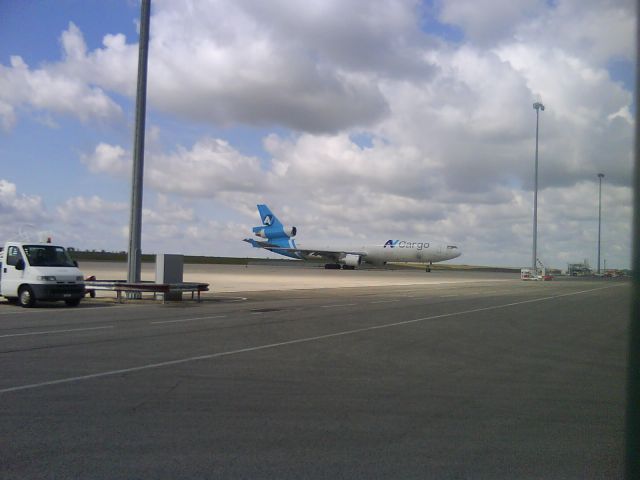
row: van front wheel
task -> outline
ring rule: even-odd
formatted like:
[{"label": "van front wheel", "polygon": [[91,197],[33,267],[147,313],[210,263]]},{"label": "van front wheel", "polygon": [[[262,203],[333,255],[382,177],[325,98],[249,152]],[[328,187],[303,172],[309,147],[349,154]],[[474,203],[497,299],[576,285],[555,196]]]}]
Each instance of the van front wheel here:
[{"label": "van front wheel", "polygon": [[30,286],[24,286],[20,288],[18,297],[19,303],[22,307],[26,308],[30,308],[35,304],[36,300],[35,296]]}]

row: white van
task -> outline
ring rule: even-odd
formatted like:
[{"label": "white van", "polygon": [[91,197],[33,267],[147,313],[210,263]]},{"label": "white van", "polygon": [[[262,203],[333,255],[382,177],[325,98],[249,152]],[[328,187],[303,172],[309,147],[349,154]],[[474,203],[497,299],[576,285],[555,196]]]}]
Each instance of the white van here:
[{"label": "white van", "polygon": [[78,269],[78,264],[70,258],[65,248],[47,243],[7,242],[0,253],[0,294],[11,301],[18,301],[22,307],[31,307],[38,301],[63,301],[69,306],[78,306],[85,293],[83,273]]}]

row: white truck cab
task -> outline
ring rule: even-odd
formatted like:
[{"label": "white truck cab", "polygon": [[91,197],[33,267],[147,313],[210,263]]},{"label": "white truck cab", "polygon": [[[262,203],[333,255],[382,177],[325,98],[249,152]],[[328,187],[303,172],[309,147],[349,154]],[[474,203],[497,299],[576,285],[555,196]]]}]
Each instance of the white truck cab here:
[{"label": "white truck cab", "polygon": [[11,301],[18,301],[22,307],[31,307],[38,301],[55,301],[62,300],[69,306],[78,306],[85,293],[84,278],[76,262],[71,259],[65,248],[47,243],[7,242],[0,253],[0,294]]}]

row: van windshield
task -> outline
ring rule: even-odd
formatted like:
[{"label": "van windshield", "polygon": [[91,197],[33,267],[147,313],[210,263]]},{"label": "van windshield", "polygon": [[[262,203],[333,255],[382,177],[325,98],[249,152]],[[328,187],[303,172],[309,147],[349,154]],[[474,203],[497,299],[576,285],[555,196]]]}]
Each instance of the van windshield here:
[{"label": "van windshield", "polygon": [[32,266],[63,267],[74,267],[75,265],[64,248],[59,246],[41,245],[24,245],[23,248],[29,263]]}]

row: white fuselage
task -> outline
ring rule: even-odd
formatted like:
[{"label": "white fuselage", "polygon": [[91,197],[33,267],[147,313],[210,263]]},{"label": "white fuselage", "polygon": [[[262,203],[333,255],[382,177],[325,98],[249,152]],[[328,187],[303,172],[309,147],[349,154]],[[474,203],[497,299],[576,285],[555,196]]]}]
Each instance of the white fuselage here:
[{"label": "white fuselage", "polygon": [[[438,244],[427,242],[415,242],[399,240],[392,244],[388,241],[386,244],[357,246],[357,247],[341,249],[348,254],[360,255],[361,261],[376,265],[381,265],[390,262],[417,262],[421,263],[438,262],[455,258],[461,255],[459,248],[454,245]],[[335,246],[327,246],[315,245],[308,243],[295,241],[296,247],[302,250],[316,250],[320,252],[336,250]],[[304,258],[310,258],[325,257],[321,255],[300,255]]]}]

